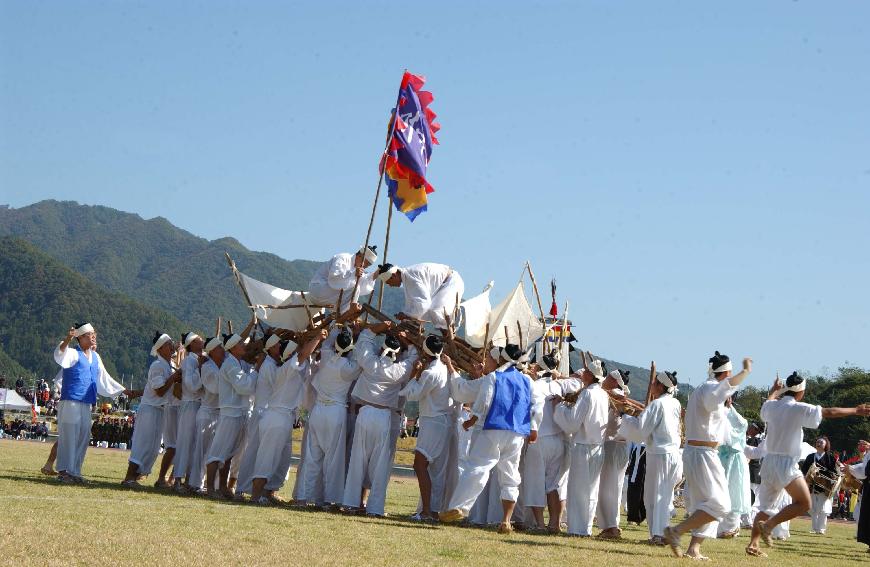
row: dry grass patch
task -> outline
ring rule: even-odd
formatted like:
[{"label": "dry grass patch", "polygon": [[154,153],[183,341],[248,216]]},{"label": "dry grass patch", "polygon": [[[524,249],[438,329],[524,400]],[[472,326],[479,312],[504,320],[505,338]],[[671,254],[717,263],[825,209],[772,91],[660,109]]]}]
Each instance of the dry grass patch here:
[{"label": "dry grass patch", "polygon": [[[686,562],[672,559],[664,549],[652,548],[638,542],[646,537],[646,527],[627,527],[623,542],[516,534],[504,538],[489,530],[417,524],[406,520],[418,501],[414,478],[394,478],[390,485],[387,510],[391,517],[383,519],[216,502],[198,498],[183,498],[151,489],[136,492],[123,489],[118,485],[125,469],[127,452],[90,448],[83,472],[94,483],[86,487],[60,485],[37,472],[49,450],[48,444],[0,440],[0,508],[4,520],[0,529],[0,564],[7,565],[341,565],[418,565],[423,564],[524,565],[671,565]],[[854,525],[832,524],[827,536],[810,536],[808,521],[793,522],[793,539],[774,548],[769,560],[752,560],[744,555],[745,537],[730,541],[712,541],[705,549],[716,563],[732,565],[806,565],[812,563],[857,564],[866,560],[865,547],[854,542]],[[293,477],[281,494],[289,499]]]}]

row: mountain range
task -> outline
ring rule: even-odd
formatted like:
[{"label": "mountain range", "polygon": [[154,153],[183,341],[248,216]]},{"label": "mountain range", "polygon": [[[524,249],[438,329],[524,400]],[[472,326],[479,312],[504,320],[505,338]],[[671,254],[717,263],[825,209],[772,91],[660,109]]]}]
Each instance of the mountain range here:
[{"label": "mountain range", "polygon": [[[99,348],[109,371],[116,376],[135,376],[137,386],[144,378],[151,335],[159,329],[177,336],[186,329],[210,335],[218,316],[244,324],[251,316],[223,255],[229,252],[239,270],[256,279],[290,290],[305,289],[319,262],[301,259],[289,261],[270,253],[250,251],[230,236],[210,241],[178,228],[162,217],[149,219],[103,206],[82,205],[71,201],[47,200],[16,209],[0,204],[0,374],[50,377],[57,371],[50,354],[69,326],[85,316],[99,328]],[[608,360],[610,366],[631,370],[634,379],[632,397],[644,397],[648,370]],[[386,288],[383,310],[388,313],[399,312],[403,300],[401,290]]]}]

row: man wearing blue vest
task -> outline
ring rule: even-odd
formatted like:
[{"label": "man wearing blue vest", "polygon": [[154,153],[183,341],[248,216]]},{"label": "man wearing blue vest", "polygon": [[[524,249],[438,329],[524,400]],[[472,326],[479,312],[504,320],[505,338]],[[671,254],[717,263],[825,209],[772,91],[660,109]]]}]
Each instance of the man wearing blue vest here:
[{"label": "man wearing blue vest", "polygon": [[493,468],[497,468],[504,516],[497,532],[504,534],[512,532],[510,521],[518,496],[521,479],[519,468],[520,457],[525,440],[535,444],[537,437],[537,431],[542,418],[543,401],[532,386],[531,379],[517,368],[525,353],[518,345],[508,344],[503,348],[492,348],[482,371],[488,372],[472,409],[472,417],[462,425],[467,430],[475,425],[478,420],[484,420],[483,429],[474,441],[464,465],[448,511],[439,516],[442,522],[455,522],[464,518],[486,485]]},{"label": "man wearing blue vest", "polygon": [[[61,399],[57,408],[58,439],[57,456],[58,480],[64,483],[84,483],[80,473],[90,439],[92,420],[91,409],[97,402],[97,396],[116,397],[124,392],[132,398],[136,393],[126,390],[108,374],[96,349],[97,345],[96,332],[90,323],[75,323],[54,353],[54,359],[62,369]],[[73,338],[78,342],[73,348],[68,348]]]}]

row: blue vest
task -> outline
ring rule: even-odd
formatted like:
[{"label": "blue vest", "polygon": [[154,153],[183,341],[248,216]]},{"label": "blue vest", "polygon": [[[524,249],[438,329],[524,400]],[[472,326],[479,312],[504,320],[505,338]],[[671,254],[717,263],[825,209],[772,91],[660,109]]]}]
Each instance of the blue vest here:
[{"label": "blue vest", "polygon": [[63,369],[63,378],[61,394],[61,400],[70,400],[88,403],[92,405],[96,404],[97,388],[97,381],[100,374],[99,359],[96,352],[92,352],[90,362],[78,346],[74,347],[79,353],[78,362],[70,368]]},{"label": "blue vest", "polygon": [[496,372],[495,388],[491,404],[484,425],[483,430],[498,430],[511,431],[524,436],[530,435],[530,427],[531,392],[528,378],[514,367],[502,372]]}]

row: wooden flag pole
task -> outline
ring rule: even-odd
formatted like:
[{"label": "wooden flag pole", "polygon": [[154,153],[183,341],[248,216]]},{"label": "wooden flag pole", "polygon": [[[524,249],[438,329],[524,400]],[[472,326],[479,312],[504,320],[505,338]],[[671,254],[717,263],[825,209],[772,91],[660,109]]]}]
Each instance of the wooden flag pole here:
[{"label": "wooden flag pole", "polygon": [[[368,247],[375,218],[381,188],[386,171],[379,170],[379,176],[366,237],[363,248],[364,252]],[[387,155],[391,141],[393,138],[398,120],[399,107],[401,92],[401,81],[400,88],[397,96],[394,113],[392,117],[390,129],[382,155],[382,160]],[[355,297],[357,292],[360,278],[357,276],[351,297]],[[404,75],[407,71],[406,68],[403,72],[402,78],[404,81]]]},{"label": "wooden flag pole", "polygon": [[533,287],[540,313],[541,321],[543,327],[546,332],[546,322],[541,299],[537,285],[535,277],[531,268],[530,261],[526,261],[526,265]]},{"label": "wooden flag pole", "polygon": [[655,361],[652,361],[651,363],[649,380],[645,404],[647,406],[650,404],[652,396],[652,386],[654,381],[656,377],[656,368]]},{"label": "wooden flag pole", "polygon": [[[391,229],[391,221],[393,213],[393,207],[388,193],[387,198],[388,216],[387,221],[385,241],[383,259],[383,263],[387,263]],[[383,299],[385,288],[385,284],[382,280],[380,283],[377,308],[380,312],[382,308]]]}]

